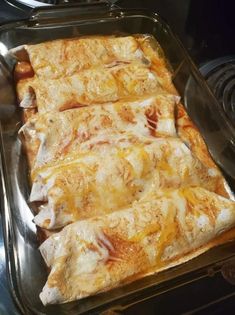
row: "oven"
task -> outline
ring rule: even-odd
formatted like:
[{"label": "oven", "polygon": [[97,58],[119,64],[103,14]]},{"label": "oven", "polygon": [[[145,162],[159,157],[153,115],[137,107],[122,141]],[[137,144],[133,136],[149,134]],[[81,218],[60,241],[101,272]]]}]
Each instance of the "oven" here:
[{"label": "oven", "polygon": [[[234,35],[235,27],[234,12],[235,6],[234,1],[210,0],[206,1],[200,0],[168,0],[162,1],[150,0],[146,1],[137,0],[133,1],[112,1],[111,6],[126,8],[139,7],[158,12],[168,23],[172,29],[178,36],[207,81],[227,119],[228,124],[235,128],[235,46]],[[131,300],[124,306],[118,304],[106,311],[102,311],[102,314],[208,314],[233,314],[235,306],[235,262],[231,261],[218,268],[208,268],[207,274],[199,272],[197,277],[192,281],[188,279],[183,283],[175,281],[174,288],[160,294],[150,290],[144,295],[139,295],[137,300]],[[35,8],[48,7],[69,4],[81,4],[87,1],[53,0],[1,0],[0,5],[0,25],[12,21],[26,19]],[[7,266],[9,262],[5,259],[2,225],[0,225],[0,315],[21,313],[14,301],[7,276]],[[232,176],[228,180],[234,188],[234,180]],[[227,151],[221,142],[221,150]],[[229,155],[230,151],[222,153]]]}]

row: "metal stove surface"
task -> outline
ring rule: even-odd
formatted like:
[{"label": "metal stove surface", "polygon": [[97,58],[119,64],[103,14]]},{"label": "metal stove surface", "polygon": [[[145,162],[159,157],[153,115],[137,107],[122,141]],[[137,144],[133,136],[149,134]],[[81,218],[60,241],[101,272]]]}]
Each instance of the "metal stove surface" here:
[{"label": "metal stove surface", "polygon": [[[225,110],[232,123],[234,122],[235,100],[234,68],[235,44],[234,38],[235,24],[234,14],[235,10],[235,2],[232,0],[166,0],[162,1],[150,0],[138,0],[130,1],[122,0],[117,2],[120,7],[144,7],[157,12],[168,21],[171,27],[179,36],[181,40],[198,66],[202,66],[201,70],[215,94],[218,98],[224,110]],[[144,299],[139,305],[134,305],[128,309],[123,309],[117,314],[165,314],[234,314],[235,304],[235,287],[232,285],[235,281],[226,282],[220,273],[210,278],[202,279],[187,285],[187,287],[178,288],[156,298]],[[35,4],[39,5],[64,3],[71,0],[0,0],[0,24],[8,21],[27,18]],[[6,273],[6,267],[1,222],[1,211],[0,214],[0,315],[19,315],[9,292]],[[228,273],[226,270],[224,273],[226,279]],[[82,2],[79,0],[73,0],[75,2]],[[231,55],[233,55],[233,60],[231,61]]]},{"label": "metal stove surface", "polygon": [[207,81],[211,89],[219,102],[221,107],[226,114],[227,118],[231,125],[235,127],[235,56],[225,56],[227,57],[222,57],[211,61],[202,66],[200,70],[203,75]]},{"label": "metal stove surface", "polygon": [[11,21],[19,19],[22,19],[26,17],[27,13],[22,9],[13,5],[11,5],[7,3],[3,0],[0,0],[0,24],[4,23],[5,22]]}]

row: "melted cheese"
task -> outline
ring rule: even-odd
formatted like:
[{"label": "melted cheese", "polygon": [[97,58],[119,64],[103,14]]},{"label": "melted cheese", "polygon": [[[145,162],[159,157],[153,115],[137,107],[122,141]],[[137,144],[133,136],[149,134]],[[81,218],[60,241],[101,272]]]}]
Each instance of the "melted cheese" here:
[{"label": "melted cheese", "polygon": [[148,59],[151,63],[151,67],[160,79],[162,86],[169,92],[174,94],[178,94],[173,84],[172,83],[171,73],[168,68],[168,65],[164,57],[163,51],[162,50],[159,44],[149,36],[139,36],[137,39],[139,43],[141,49],[143,53]]},{"label": "melted cheese", "polygon": [[[138,200],[145,197],[151,190],[159,194],[163,189],[182,187],[186,185],[200,185],[207,188],[212,191],[216,190],[218,178],[214,177],[208,177],[207,169],[198,161],[195,160],[190,151],[185,149],[185,145],[181,141],[176,138],[159,138],[148,144],[142,142],[134,144],[129,143],[124,146],[118,146],[106,145],[98,151],[84,153],[68,160],[52,162],[46,166],[35,169],[32,177],[33,181],[31,200],[38,201],[47,198],[48,218],[41,220],[41,215],[36,216],[35,222],[42,227],[51,228],[57,228],[76,220],[90,217],[115,211],[131,204],[134,200]],[[194,202],[194,196],[184,196],[188,192],[187,188],[182,188],[181,192],[182,196],[187,197],[190,203]],[[172,155],[176,148],[179,150],[177,156]],[[56,218],[51,220],[50,213]],[[37,188],[41,191],[36,193]],[[187,178],[184,177],[187,172]]]},{"label": "melted cheese", "polygon": [[25,102],[25,98],[29,98],[28,94],[33,93],[36,97],[36,102],[39,113],[50,111],[62,111],[71,108],[94,104],[101,104],[107,102],[112,102],[131,97],[142,96],[146,94],[150,94],[162,90],[161,86],[156,75],[147,67],[140,64],[133,63],[126,65],[118,65],[111,68],[105,68],[101,67],[85,70],[78,74],[74,74],[71,76],[54,79],[43,80],[39,78],[35,77],[31,79],[23,80],[23,82],[18,84],[18,93],[22,108]]},{"label": "melted cheese", "polygon": [[[175,100],[173,96],[164,94],[159,95],[135,101],[107,104],[103,106],[86,107],[78,109],[73,109],[58,113],[48,113],[34,116],[21,128],[20,132],[24,137],[26,142],[29,143],[31,148],[35,148],[33,160],[35,160],[35,167],[41,166],[53,160],[63,159],[69,153],[81,150],[81,144],[91,149],[91,141],[98,143],[102,141],[111,142],[110,134],[113,133],[121,135],[131,134],[139,138],[166,136],[175,136],[174,116]],[[155,128],[151,127],[148,114],[150,111],[155,112]],[[165,121],[170,121],[165,129],[163,126]],[[102,135],[103,139],[97,136]],[[40,140],[39,148],[37,145]]]},{"label": "melted cheese", "polygon": [[131,36],[121,37],[117,37],[93,36],[93,37],[58,40],[47,42],[35,45],[29,45],[25,46],[29,56],[33,68],[38,77],[39,76],[47,79],[50,78],[57,78],[63,76],[67,76],[83,70],[95,65],[111,64],[118,62],[129,62],[138,60],[142,61],[144,58],[143,54],[135,38]]},{"label": "melted cheese", "polygon": [[[20,131],[25,143],[31,168],[32,189],[29,200],[40,204],[35,223],[41,227],[51,229],[67,226],[44,242],[40,250],[51,272],[40,296],[44,304],[71,301],[114,287],[121,283],[177,264],[207,249],[205,245],[223,231],[235,225],[235,203],[212,192],[227,196],[224,179],[209,156],[205,143],[180,104],[174,105],[180,101],[172,82],[172,76],[159,46],[148,36],[129,36],[123,37],[97,36],[76,39],[60,40],[34,45],[25,46],[31,63],[18,65],[15,70],[18,98],[21,106],[27,110],[25,117],[28,121]],[[187,143],[188,148],[180,139]]]},{"label": "melted cheese", "polygon": [[[153,194],[150,199],[134,203],[131,208],[100,217],[83,221],[79,221],[68,226],[59,233],[53,235],[41,245],[40,249],[51,271],[40,297],[44,304],[67,302],[110,289],[132,277],[152,273],[177,263],[186,253],[192,253],[221,233],[222,228],[228,229],[235,225],[235,203],[199,187],[185,189],[185,196],[195,195],[195,199],[193,205],[194,213],[201,211],[200,206],[202,202],[208,210],[214,204],[215,224],[212,226],[206,210],[202,211],[203,219],[191,215],[191,211],[187,207],[188,201],[187,197],[183,197],[181,191],[173,190],[165,196],[159,197]],[[226,221],[220,221],[221,209],[227,209]],[[186,236],[190,230],[191,236],[190,242]]]}]

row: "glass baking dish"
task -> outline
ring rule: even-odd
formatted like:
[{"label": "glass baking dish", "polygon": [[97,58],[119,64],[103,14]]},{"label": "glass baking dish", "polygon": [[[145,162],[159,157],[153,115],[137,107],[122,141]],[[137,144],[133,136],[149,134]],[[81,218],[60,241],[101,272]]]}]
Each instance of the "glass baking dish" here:
[{"label": "glass baking dish", "polygon": [[14,299],[23,314],[75,314],[99,312],[110,308],[119,310],[139,301],[151,297],[218,271],[225,262],[235,257],[235,242],[231,242],[218,247],[191,261],[158,274],[149,276],[124,286],[75,302],[65,304],[44,307],[39,299],[39,294],[46,280],[47,274],[46,268],[38,249],[38,244],[36,227],[32,221],[33,215],[27,203],[29,194],[28,173],[27,164],[17,132],[21,124],[21,110],[17,107],[13,77],[14,61],[7,51],[13,48],[24,44],[41,42],[58,38],[78,37],[82,35],[109,34],[149,34],[156,38],[162,47],[173,73],[174,83],[190,116],[201,132],[215,161],[219,165],[234,191],[235,171],[235,130],[227,121],[217,102],[203,79],[180,43],[163,20],[155,13],[142,10],[125,10],[114,8],[105,3],[80,6],[61,6],[57,8],[34,10],[30,19],[7,24],[0,27],[0,106],[1,132],[1,168],[3,223],[10,286]]}]

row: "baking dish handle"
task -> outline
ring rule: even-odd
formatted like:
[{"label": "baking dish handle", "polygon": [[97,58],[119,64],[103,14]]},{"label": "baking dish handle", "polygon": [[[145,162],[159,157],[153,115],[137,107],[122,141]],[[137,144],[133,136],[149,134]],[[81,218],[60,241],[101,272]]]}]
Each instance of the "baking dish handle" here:
[{"label": "baking dish handle", "polygon": [[30,14],[29,18],[29,22],[34,23],[46,23],[50,21],[50,24],[54,20],[63,18],[67,20],[65,21],[77,20],[78,17],[83,16],[87,14],[101,12],[107,12],[114,9],[121,9],[116,5],[117,0],[103,0],[101,1],[95,0],[88,2],[84,1],[78,4],[73,4],[59,5],[52,8],[51,6],[41,7],[33,9]]}]

